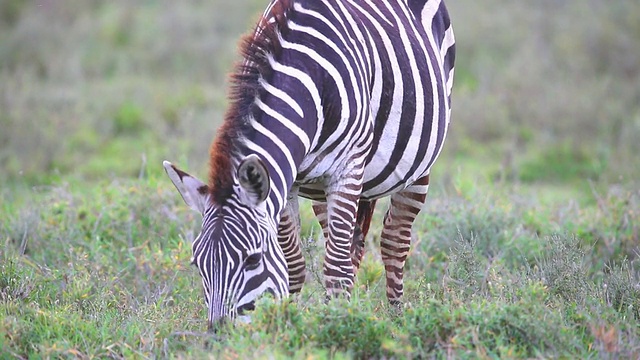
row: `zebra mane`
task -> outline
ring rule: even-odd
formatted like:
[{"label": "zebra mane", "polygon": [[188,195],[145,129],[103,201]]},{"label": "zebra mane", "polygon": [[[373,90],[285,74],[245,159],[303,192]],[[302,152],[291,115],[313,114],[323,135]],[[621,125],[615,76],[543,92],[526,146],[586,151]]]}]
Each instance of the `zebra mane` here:
[{"label": "zebra mane", "polygon": [[250,129],[249,122],[255,111],[254,100],[260,95],[262,88],[259,83],[261,78],[268,81],[271,77],[272,70],[269,64],[269,55],[278,58],[281,51],[279,35],[288,31],[286,21],[293,7],[293,0],[274,0],[270,9],[262,15],[254,31],[241,39],[239,47],[242,60],[236,64],[234,72],[230,76],[229,106],[225,114],[223,123],[219,129],[210,149],[209,174],[209,187],[213,202],[220,204],[226,200],[233,190],[233,172],[239,161],[241,142]]}]

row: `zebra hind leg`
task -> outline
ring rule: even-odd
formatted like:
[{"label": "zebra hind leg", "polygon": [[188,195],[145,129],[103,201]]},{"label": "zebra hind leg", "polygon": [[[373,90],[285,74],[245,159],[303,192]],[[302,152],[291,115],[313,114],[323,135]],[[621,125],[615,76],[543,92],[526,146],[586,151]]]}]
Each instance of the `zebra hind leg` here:
[{"label": "zebra hind leg", "polygon": [[300,228],[299,207],[298,203],[297,192],[292,191],[288,199],[287,204],[281,213],[280,221],[278,231],[278,241],[283,251],[288,266],[289,282],[289,291],[291,294],[300,292],[306,279],[306,263],[301,249],[300,238]]},{"label": "zebra hind leg", "polygon": [[359,269],[365,252],[365,240],[368,233],[375,206],[376,200],[365,200],[361,199],[359,202],[356,222],[351,247],[351,256],[352,262],[356,271]]},{"label": "zebra hind leg", "polygon": [[312,203],[312,208],[321,227],[323,234],[323,239],[327,240],[328,236],[327,215],[327,206],[326,202],[316,201],[314,200]]},{"label": "zebra hind leg", "polygon": [[402,191],[392,195],[389,208],[384,218],[384,225],[381,237],[381,256],[385,267],[386,275],[386,291],[389,302],[393,305],[400,306],[403,293],[403,274],[405,262],[410,249],[412,224],[422,207],[426,198],[430,176],[426,175],[407,188]]}]

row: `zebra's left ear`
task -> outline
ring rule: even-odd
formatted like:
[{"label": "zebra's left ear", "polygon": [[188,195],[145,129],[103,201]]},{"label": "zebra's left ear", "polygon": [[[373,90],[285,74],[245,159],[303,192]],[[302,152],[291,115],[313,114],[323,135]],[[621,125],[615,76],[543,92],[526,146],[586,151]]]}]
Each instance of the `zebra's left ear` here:
[{"label": "zebra's left ear", "polygon": [[194,210],[203,214],[209,205],[210,199],[209,190],[208,186],[196,178],[181,170],[176,167],[168,161],[164,161],[163,164],[164,169],[176,188],[179,192],[187,205]]},{"label": "zebra's left ear", "polygon": [[248,205],[256,206],[266,200],[270,190],[270,180],[267,168],[259,157],[255,154],[251,154],[242,161],[239,166],[237,175],[241,186],[247,196]]}]

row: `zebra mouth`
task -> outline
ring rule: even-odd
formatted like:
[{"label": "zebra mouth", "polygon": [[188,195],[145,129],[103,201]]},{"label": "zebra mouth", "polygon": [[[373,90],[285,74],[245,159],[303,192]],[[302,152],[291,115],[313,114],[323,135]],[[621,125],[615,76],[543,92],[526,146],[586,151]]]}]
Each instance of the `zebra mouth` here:
[{"label": "zebra mouth", "polygon": [[246,315],[249,312],[255,310],[255,305],[253,301],[252,301],[237,308],[237,314],[240,316]]}]

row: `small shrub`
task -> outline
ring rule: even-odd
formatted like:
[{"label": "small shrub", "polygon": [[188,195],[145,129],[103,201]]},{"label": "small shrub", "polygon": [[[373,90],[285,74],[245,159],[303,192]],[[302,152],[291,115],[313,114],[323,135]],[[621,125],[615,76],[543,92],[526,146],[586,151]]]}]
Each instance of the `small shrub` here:
[{"label": "small shrub", "polygon": [[314,313],[313,323],[309,324],[314,331],[309,334],[309,339],[321,348],[335,349],[348,352],[357,358],[381,358],[386,356],[383,347],[384,342],[391,335],[391,326],[383,316],[379,316],[370,310],[358,305],[355,300],[348,304],[342,301],[332,301],[327,305],[322,307],[318,312]]},{"label": "small shrub", "polygon": [[409,309],[404,313],[404,322],[403,327],[408,335],[409,341],[415,356],[420,357],[431,353],[438,347],[444,346],[456,332],[456,320],[449,307],[445,306],[440,300],[428,300],[422,306]]},{"label": "small shrub", "polygon": [[605,300],[607,304],[619,312],[634,318],[640,322],[640,277],[638,273],[634,271],[629,262],[625,260],[620,263],[610,266],[603,280]]},{"label": "small shrub", "polygon": [[19,302],[29,297],[34,289],[35,285],[25,277],[23,269],[17,263],[15,259],[5,254],[3,256],[3,262],[0,266],[0,302],[7,302],[14,301]]},{"label": "small shrub", "polygon": [[542,285],[533,281],[510,290],[518,295],[514,298],[496,299],[491,301],[481,296],[473,298],[467,294],[448,293],[443,299],[429,299],[406,311],[400,328],[407,336],[411,345],[411,350],[406,356],[412,358],[436,357],[454,354],[464,357],[472,354],[476,357],[507,358],[555,357],[561,354],[571,354],[583,351],[580,344],[573,344],[570,334],[571,324],[565,323],[561,312],[553,311],[546,307],[547,291]]},{"label": "small shrub", "polygon": [[586,299],[593,293],[593,283],[588,281],[590,272],[587,253],[583,248],[578,239],[574,237],[568,237],[556,235],[549,238],[546,254],[537,261],[536,276],[549,288],[552,294],[557,295],[569,302],[574,302],[580,304],[584,304]]},{"label": "small shrub", "polygon": [[270,298],[262,298],[256,305],[256,310],[252,315],[251,323],[230,331],[241,338],[229,338],[233,341],[267,342],[278,345],[278,349],[289,356],[296,354],[300,349],[309,348],[326,349],[332,357],[343,352],[357,358],[382,358],[388,355],[387,345],[392,333],[392,327],[385,317],[385,312],[377,313],[366,304],[357,304],[361,300],[355,299],[350,303],[340,299],[331,300],[328,304],[316,304],[310,310],[291,300],[276,301]]},{"label": "small shrub", "polygon": [[600,196],[595,189],[591,190],[595,196],[596,206],[584,210],[578,215],[563,224],[566,231],[576,234],[583,242],[594,248],[594,255],[600,262],[597,267],[601,268],[607,263],[613,261],[621,261],[625,259],[635,260],[640,254],[637,249],[640,244],[640,192],[623,190],[616,186],[609,189],[606,195]]},{"label": "small shrub", "polygon": [[256,311],[251,316],[250,332],[257,331],[266,335],[271,341],[279,343],[283,347],[285,351],[292,353],[306,343],[308,337],[303,314],[297,304],[290,299],[288,299],[278,302],[269,297],[264,297],[256,302]]},{"label": "small shrub", "polygon": [[468,240],[461,236],[455,243],[455,247],[451,251],[450,259],[445,276],[444,280],[451,288],[458,289],[467,294],[476,294],[486,287],[483,281],[485,269],[485,259],[480,256],[476,251],[477,239],[472,235]]}]

